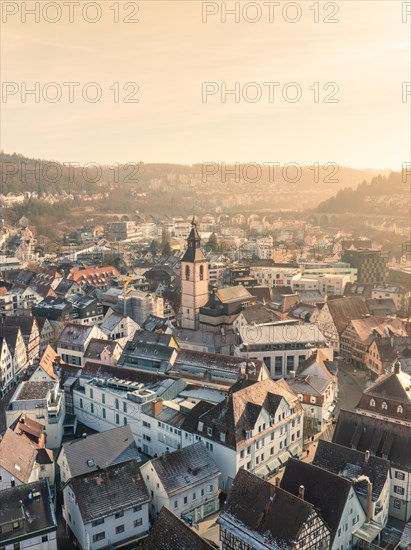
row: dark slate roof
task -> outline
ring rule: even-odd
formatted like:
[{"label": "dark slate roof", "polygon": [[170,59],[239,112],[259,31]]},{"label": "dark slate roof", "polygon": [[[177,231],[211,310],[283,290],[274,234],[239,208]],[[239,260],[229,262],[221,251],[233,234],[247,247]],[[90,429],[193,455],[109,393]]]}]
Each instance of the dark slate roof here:
[{"label": "dark slate roof", "polygon": [[409,451],[409,443],[411,439],[411,426],[372,417],[341,409],[333,437],[333,442],[337,443],[346,447],[353,448],[363,452],[367,450],[379,457],[388,459],[392,465],[401,469],[411,470],[411,454]]},{"label": "dark slate roof", "polygon": [[250,536],[256,539],[264,538],[268,547],[267,541],[272,543],[272,548],[280,548],[285,550],[293,548],[302,528],[314,510],[312,504],[293,495],[281,488],[276,486],[241,468],[237,474],[223,509],[217,522],[223,527],[232,532],[239,538],[249,543]]},{"label": "dark slate roof", "polygon": [[[64,451],[71,475],[73,477],[84,474],[119,463],[125,462],[131,459],[135,459],[140,456],[129,425],[127,425],[91,435],[81,439],[75,439],[64,443],[62,448]],[[94,466],[88,467],[87,462],[91,458],[94,462]]]},{"label": "dark slate roof", "polygon": [[[57,524],[48,482],[47,480],[43,480],[21,485],[1,490],[0,525],[9,524],[19,520],[19,527],[10,531],[4,529],[0,534],[0,545],[3,546],[11,545],[32,537],[51,532],[56,530]],[[40,493],[35,498],[29,499],[29,493],[35,494]]]},{"label": "dark slate roof", "polygon": [[185,490],[189,487],[206,481],[221,474],[211,455],[207,450],[202,442],[198,442],[194,444],[175,451],[169,454],[151,460],[151,464],[163,485],[165,490],[169,496]]},{"label": "dark slate roof", "polygon": [[133,459],[126,462],[88,473],[72,478],[69,483],[75,495],[84,524],[96,519],[113,515],[118,512],[150,501],[149,494],[141,475],[140,470],[135,460]]},{"label": "dark slate roof", "polygon": [[[373,501],[377,501],[379,498],[389,475],[390,465],[389,461],[385,459],[371,455],[366,463],[365,458],[365,453],[352,449],[324,440],[319,440],[317,449],[313,460],[313,464],[329,471],[347,478],[353,480],[359,476],[365,476],[369,478],[373,486],[373,491],[372,495]],[[359,483],[354,483],[354,488],[363,495],[367,493],[367,482],[363,481]]]},{"label": "dark slate roof", "polygon": [[305,489],[305,500],[309,502],[316,508],[331,530],[332,534],[331,539],[333,540],[340,522],[342,514],[352,486],[351,482],[322,468],[291,458],[287,462],[281,482],[281,487],[294,495],[298,495],[300,486],[303,485]]},{"label": "dark slate roof", "polygon": [[24,336],[30,336],[33,330],[33,325],[38,324],[35,318],[31,316],[22,315],[20,316],[6,316],[1,319],[1,324],[5,326],[7,331],[9,327],[16,327],[14,326],[20,327],[21,331]]},{"label": "dark slate roof", "polygon": [[[246,440],[246,431],[252,430],[263,408],[267,410],[272,417],[283,398],[298,410],[302,409],[300,403],[287,384],[274,381],[270,378],[247,386],[231,393],[221,402],[209,409],[202,411],[196,406],[188,414],[182,428],[203,437],[207,432],[207,428],[211,428],[212,432],[207,437],[221,443],[221,434],[225,435],[225,446],[236,450],[240,444]],[[199,429],[199,422],[203,423],[203,428]]]},{"label": "dark slate roof", "polygon": [[197,262],[201,262],[206,261],[200,244],[201,242],[201,238],[198,232],[195,222],[193,221],[191,230],[187,240],[188,242],[188,246],[181,260],[183,262],[191,262],[189,263]]},{"label": "dark slate roof", "polygon": [[144,541],[142,550],[209,550],[216,547],[202,538],[190,527],[176,516],[164,506],[163,506],[148,536]]}]

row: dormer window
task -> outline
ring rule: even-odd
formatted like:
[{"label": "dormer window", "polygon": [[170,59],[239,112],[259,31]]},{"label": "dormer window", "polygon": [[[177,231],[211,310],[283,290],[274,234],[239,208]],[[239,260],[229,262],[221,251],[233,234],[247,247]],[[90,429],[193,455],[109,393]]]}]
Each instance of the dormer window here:
[{"label": "dormer window", "polygon": [[397,413],[402,414],[403,412],[403,408],[400,404],[397,408]]},{"label": "dormer window", "polygon": [[220,440],[221,442],[225,442],[226,440],[226,434],[222,432],[220,434]]},{"label": "dormer window", "polygon": [[90,468],[95,466],[95,464],[94,459],[88,459],[87,462],[87,466]]},{"label": "dormer window", "polygon": [[382,404],[382,408],[383,410],[387,410],[388,406],[387,408],[387,403],[384,401]]},{"label": "dormer window", "polygon": [[198,424],[198,431],[202,431],[204,426],[203,422],[199,421]]},{"label": "dormer window", "polygon": [[207,430],[207,434],[208,436],[212,436],[212,428],[208,427]]},{"label": "dormer window", "polygon": [[375,400],[373,399],[370,400],[370,405],[371,407],[375,407]]}]

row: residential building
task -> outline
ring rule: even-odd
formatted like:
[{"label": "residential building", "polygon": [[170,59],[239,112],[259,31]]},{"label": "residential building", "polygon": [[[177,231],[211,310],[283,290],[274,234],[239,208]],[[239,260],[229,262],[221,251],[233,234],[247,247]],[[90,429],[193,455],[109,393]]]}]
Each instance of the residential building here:
[{"label": "residential building", "polygon": [[298,367],[296,375],[288,380],[289,386],[299,399],[304,410],[304,434],[309,436],[322,431],[332,416],[335,409],[338,392],[338,384],[337,371],[335,363],[329,360],[322,350],[318,350],[307,359]]},{"label": "residential building", "polygon": [[40,337],[40,344],[39,355],[42,356],[46,349],[50,344],[54,343],[55,339],[55,335],[53,327],[49,319],[42,317],[35,317],[38,325]]},{"label": "residential building", "polygon": [[72,304],[64,298],[60,297],[48,296],[32,308],[32,312],[35,317],[43,317],[51,321],[67,322],[71,319],[73,308]]},{"label": "residential building", "polygon": [[8,328],[19,327],[21,331],[26,348],[27,363],[31,365],[35,359],[39,356],[40,348],[40,339],[39,328],[36,319],[31,316],[13,316],[8,316],[1,319],[1,325],[7,333]]},{"label": "residential building", "polygon": [[221,471],[220,487],[225,493],[229,490],[239,468],[242,467],[265,478],[273,474],[286,462],[290,455],[298,456],[302,453],[303,430],[303,409],[298,399],[292,392],[285,381],[275,381],[269,379],[259,382],[241,380],[232,388],[224,400],[217,404],[213,404],[202,401],[188,412],[182,425],[183,447],[198,441],[203,441]]},{"label": "residential building", "polygon": [[125,462],[89,472],[72,478],[65,485],[63,491],[64,502],[63,509],[63,517],[74,536],[79,546],[83,550],[90,548],[97,550],[111,545],[114,547],[121,544],[134,542],[144,537],[149,529],[148,509],[150,497],[135,458]]},{"label": "residential building", "polygon": [[[5,341],[12,356],[12,363],[14,372],[12,385],[15,385],[21,377],[27,365],[27,351],[26,347],[20,326],[15,326],[3,325],[0,321],[0,335]],[[6,355],[2,358],[5,359]]]},{"label": "residential building", "polygon": [[364,364],[371,379],[376,379],[386,371],[397,359],[400,363],[403,371],[411,375],[411,341],[410,336],[402,337],[395,337],[386,336],[386,337],[373,339],[366,352],[364,358]]},{"label": "residential building", "polygon": [[[411,514],[411,456],[409,452],[409,443],[411,436],[411,426],[409,422],[393,421],[376,414],[375,416],[362,411],[354,412],[341,410],[333,436],[333,442],[346,447],[365,453],[368,449],[372,455],[386,459],[390,462],[390,494],[389,515],[404,521],[409,521]],[[373,402],[371,397],[371,407]]]},{"label": "residential building", "polygon": [[197,522],[218,511],[219,507],[218,490],[219,485],[218,480],[220,472],[214,460],[202,442],[198,442],[186,447],[172,452],[146,462],[141,468],[141,473],[151,496],[150,515],[153,519],[158,516],[163,506],[177,514],[182,518]]},{"label": "residential building", "polygon": [[200,536],[196,531],[191,528],[190,522],[181,520],[177,516],[164,506],[163,506],[152,527],[147,538],[144,540],[142,550],[215,550],[215,546],[210,543]]},{"label": "residential building", "polygon": [[351,481],[347,479],[312,464],[297,460],[291,458],[287,463],[281,482],[281,488],[295,496],[299,496],[313,506],[330,530],[330,543],[328,547],[331,550],[349,549],[353,547],[353,536],[363,525],[367,519]]},{"label": "residential building", "polygon": [[[262,325],[246,325],[239,327],[238,343],[234,350],[234,355],[253,360],[257,359],[264,362],[269,370],[273,379],[290,378],[300,365],[320,347],[326,353],[327,340],[320,329],[312,323],[300,323],[295,320]],[[327,353],[332,360],[332,349]]]},{"label": "residential building", "polygon": [[81,294],[75,294],[68,297],[67,299],[72,305],[71,318],[74,323],[90,325],[95,325],[100,323],[103,319],[103,307],[95,297],[88,296],[84,296]]},{"label": "residential building", "polygon": [[63,444],[57,458],[57,463],[60,470],[61,483],[65,483],[71,478],[106,467],[125,462],[134,458],[137,462],[141,462],[141,458],[129,426],[122,426],[87,436],[80,439],[74,439]]},{"label": "residential building", "polygon": [[58,381],[58,377],[53,367],[57,364],[57,354],[51,346],[48,346],[45,351],[40,360],[38,366],[30,377],[30,381],[35,382],[40,382],[45,381],[52,382]]},{"label": "residential building", "polygon": [[111,285],[112,281],[121,277],[121,273],[115,268],[111,266],[99,266],[101,267],[96,267],[84,269],[72,268],[67,278],[70,280],[74,280],[81,288],[84,285],[90,285],[101,290],[107,290]]},{"label": "residential building", "polygon": [[335,474],[339,475],[351,481],[365,513],[371,523],[377,524],[381,529],[385,527],[388,519],[390,494],[390,464],[388,460],[373,455],[368,451],[364,453],[354,449],[350,449],[325,440],[320,439],[313,460],[313,464]]},{"label": "residential building", "polygon": [[362,319],[357,319],[351,320],[340,336],[340,352],[341,356],[358,368],[364,368],[366,365],[366,354],[373,340],[383,338],[399,338],[407,336],[404,324],[400,319],[394,319],[381,317],[369,316]]},{"label": "residential building", "polygon": [[48,447],[52,449],[59,448],[63,437],[65,413],[65,405],[64,392],[60,390],[58,382],[37,382],[27,381],[20,384],[16,390],[6,410],[6,423],[8,427],[24,412],[45,426]]},{"label": "residential building", "polygon": [[220,526],[220,534],[221,546],[223,550],[289,550],[324,550],[330,548],[330,530],[313,505],[300,496],[296,496],[275,485],[261,479],[241,467],[237,474],[223,509],[217,521]]},{"label": "residential building", "polygon": [[140,326],[132,319],[130,317],[113,312],[108,312],[100,325],[100,329],[104,332],[109,339],[116,340],[123,338],[131,339],[137,330],[140,330]]},{"label": "residential building", "polygon": [[364,318],[369,314],[366,306],[363,300],[356,295],[351,297],[346,297],[330,299],[324,304],[316,319],[315,324],[328,340],[334,351],[339,352],[340,348],[340,336],[351,320]]},{"label": "residential building", "polygon": [[14,381],[13,357],[8,345],[5,337],[0,336],[0,398],[7,394],[11,387]]},{"label": "residential building", "polygon": [[63,361],[71,365],[84,366],[84,355],[91,339],[95,338],[107,340],[107,336],[95,325],[91,326],[71,323],[66,325],[57,342],[57,353],[59,354]]},{"label": "residential building", "polygon": [[57,550],[57,523],[54,506],[49,485],[47,480],[41,480],[30,483],[11,487],[3,490],[0,494],[2,505],[0,509],[0,547],[6,550],[14,550],[18,548],[30,550]]},{"label": "residential building", "polygon": [[112,365],[116,365],[121,356],[123,349],[119,342],[111,340],[93,338],[90,340],[84,355],[84,362],[97,362],[101,364]]},{"label": "residential building", "polygon": [[36,461],[37,453],[36,449],[11,429],[7,428],[0,442],[0,489],[4,489],[18,485],[29,483],[39,479],[39,467]]}]

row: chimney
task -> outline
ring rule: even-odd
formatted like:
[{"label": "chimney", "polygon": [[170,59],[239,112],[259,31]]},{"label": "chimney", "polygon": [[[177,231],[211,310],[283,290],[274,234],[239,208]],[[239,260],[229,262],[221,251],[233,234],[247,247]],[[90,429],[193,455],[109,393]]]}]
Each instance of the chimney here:
[{"label": "chimney", "polygon": [[163,410],[163,401],[159,399],[160,400],[154,400],[152,403],[152,415],[155,417],[160,414]]},{"label": "chimney", "polygon": [[372,493],[373,487],[372,483],[368,480],[367,489],[367,494],[366,515],[366,519],[367,523],[371,523],[372,511]]},{"label": "chimney", "polygon": [[275,478],[275,486],[278,487],[279,487],[280,479],[278,476]]},{"label": "chimney", "polygon": [[300,499],[304,500],[305,493],[305,489],[304,485],[300,485],[299,487],[299,491],[298,495]]},{"label": "chimney", "polygon": [[365,463],[368,463],[369,461],[370,456],[370,452],[368,449],[365,453]]}]

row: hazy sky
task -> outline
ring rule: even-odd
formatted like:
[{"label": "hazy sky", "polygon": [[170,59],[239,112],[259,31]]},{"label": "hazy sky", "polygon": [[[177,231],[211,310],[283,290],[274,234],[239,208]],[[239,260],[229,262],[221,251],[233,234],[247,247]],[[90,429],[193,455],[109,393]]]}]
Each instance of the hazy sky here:
[{"label": "hazy sky", "polygon": [[[305,0],[298,2],[300,13],[289,3],[240,2],[240,23],[230,15],[223,21],[223,8],[233,9],[235,2],[167,1],[99,1],[101,20],[93,24],[84,20],[81,10],[87,2],[62,2],[61,21],[50,23],[58,14],[53,2],[39,2],[39,24],[28,14],[24,23],[22,3],[2,1],[2,123],[1,146],[6,152],[19,152],[29,156],[80,163],[95,162],[296,162],[303,164],[334,162],[344,166],[398,169],[410,159],[410,96],[407,104],[402,101],[403,82],[410,81],[410,39],[411,17],[403,24],[403,1],[345,0],[331,3],[326,12],[322,1],[317,12],[309,9],[316,2]],[[253,102],[227,94],[225,104],[220,98],[224,81],[230,90],[238,82],[251,101],[261,91],[261,100]],[[55,104],[23,93],[23,85],[33,89],[36,81],[51,100],[60,88],[63,96]],[[82,98],[83,86],[95,81],[103,93],[100,101],[91,104]],[[134,91],[132,84],[125,92],[122,85],[134,81],[140,88],[134,96],[139,103],[124,103],[124,97]],[[291,82],[297,83],[302,93],[301,99],[293,104],[282,97],[283,88],[293,101],[297,89],[286,85]],[[338,99],[339,103],[323,103],[324,97],[336,89],[334,84],[323,90],[323,85],[335,82],[340,90],[329,99]],[[219,92],[202,98],[203,82],[215,82],[209,88]],[[80,82],[75,88],[73,103],[69,102],[69,88],[63,82]],[[85,14],[90,20],[98,16],[96,8],[90,5]],[[119,102],[114,101],[116,81],[119,85]],[[217,13],[202,21],[206,9]],[[124,23],[127,14],[139,23]],[[326,15],[340,22],[323,23]],[[274,100],[270,102],[269,90],[274,91]],[[96,89],[88,87],[91,99]],[[300,20],[294,23],[287,21],[300,16]],[[26,7],[33,7],[34,2],[26,1]],[[263,82],[281,83],[274,87]],[[57,83],[58,87],[46,86],[51,82]],[[75,21],[69,21],[71,9]],[[313,102],[319,90],[319,102]]]}]

